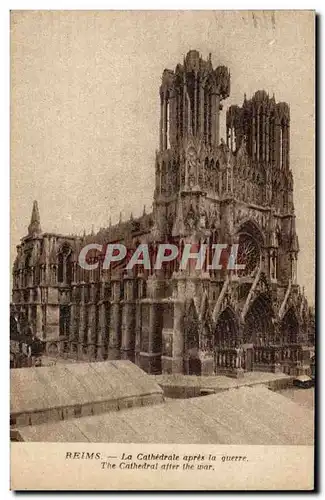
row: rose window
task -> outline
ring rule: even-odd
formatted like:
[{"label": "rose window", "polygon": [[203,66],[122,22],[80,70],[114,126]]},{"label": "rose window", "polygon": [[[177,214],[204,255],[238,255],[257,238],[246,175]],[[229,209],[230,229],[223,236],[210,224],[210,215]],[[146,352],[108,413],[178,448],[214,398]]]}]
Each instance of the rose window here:
[{"label": "rose window", "polygon": [[245,265],[245,269],[239,272],[240,275],[245,276],[253,276],[256,270],[260,263],[260,249],[258,244],[254,238],[250,235],[246,233],[241,233],[239,239],[239,243],[237,261],[238,264]]}]

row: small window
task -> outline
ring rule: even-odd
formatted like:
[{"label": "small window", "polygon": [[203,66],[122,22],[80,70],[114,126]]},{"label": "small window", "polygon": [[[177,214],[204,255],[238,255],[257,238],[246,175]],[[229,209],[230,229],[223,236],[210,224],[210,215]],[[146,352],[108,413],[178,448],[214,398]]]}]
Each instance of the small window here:
[{"label": "small window", "polygon": [[70,284],[72,280],[73,276],[73,267],[72,260],[71,249],[68,244],[64,244],[60,250],[58,256],[58,262],[57,277],[58,283],[63,283]]}]

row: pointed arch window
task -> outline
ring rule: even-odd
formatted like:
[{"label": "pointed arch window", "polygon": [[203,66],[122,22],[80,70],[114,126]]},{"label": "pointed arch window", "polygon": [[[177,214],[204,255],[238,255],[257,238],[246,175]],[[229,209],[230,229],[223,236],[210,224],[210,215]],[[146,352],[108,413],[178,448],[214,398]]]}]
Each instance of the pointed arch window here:
[{"label": "pointed arch window", "polygon": [[67,255],[66,260],[66,282],[67,284],[71,284],[72,278],[72,257],[71,252]]},{"label": "pointed arch window", "polygon": [[170,106],[169,95],[167,92],[166,101],[166,149],[169,149],[170,147]]},{"label": "pointed arch window", "polygon": [[24,285],[25,287],[29,285],[29,278],[31,274],[31,259],[32,255],[30,251],[26,254],[25,261],[24,280]]},{"label": "pointed arch window", "polygon": [[280,167],[282,170],[283,166],[283,128],[281,125],[280,130],[280,145],[279,149],[280,155]]},{"label": "pointed arch window", "polygon": [[57,270],[58,276],[58,281],[59,283],[63,283],[64,281],[64,257],[63,253],[59,253],[58,258],[58,272]]},{"label": "pointed arch window", "polygon": [[220,348],[224,348],[235,347],[237,340],[237,328],[235,316],[232,310],[227,307],[220,315],[217,322],[215,329],[214,336],[214,344],[216,349]]},{"label": "pointed arch window", "polygon": [[265,147],[264,140],[264,112],[263,107],[260,108],[259,123],[259,157],[263,162],[264,158],[264,145]]},{"label": "pointed arch window", "polygon": [[63,284],[70,284],[72,280],[72,252],[70,247],[68,244],[64,244],[59,251],[58,256],[57,279],[58,283]]}]

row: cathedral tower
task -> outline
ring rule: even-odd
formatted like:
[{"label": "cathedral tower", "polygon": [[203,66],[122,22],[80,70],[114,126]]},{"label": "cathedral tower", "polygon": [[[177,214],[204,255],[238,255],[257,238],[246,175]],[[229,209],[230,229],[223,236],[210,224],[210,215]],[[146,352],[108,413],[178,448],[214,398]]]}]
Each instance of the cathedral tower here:
[{"label": "cathedral tower", "polygon": [[194,136],[203,139],[205,146],[219,146],[219,119],[222,100],[229,96],[230,88],[230,75],[228,69],[224,66],[219,66],[214,70],[210,56],[207,61],[203,60],[198,51],[190,50],[184,60],[183,65],[177,64],[175,71],[164,69],[160,91],[161,108],[160,125],[160,152],[169,149],[181,149],[188,138]]},{"label": "cathedral tower", "polygon": [[160,118],[160,148],[156,155],[156,184],[154,200],[154,213],[155,223],[153,234],[156,240],[176,239],[180,242],[183,236],[193,232],[194,228],[198,229],[208,215],[209,209],[213,214],[217,208],[213,204],[219,196],[221,188],[220,181],[221,172],[226,160],[224,152],[220,146],[220,112],[222,108],[221,102],[230,95],[230,73],[224,65],[214,69],[210,57],[205,61],[196,50],[190,50],[184,59],[183,65],[177,64],[175,71],[164,70],[160,90],[161,113]]}]

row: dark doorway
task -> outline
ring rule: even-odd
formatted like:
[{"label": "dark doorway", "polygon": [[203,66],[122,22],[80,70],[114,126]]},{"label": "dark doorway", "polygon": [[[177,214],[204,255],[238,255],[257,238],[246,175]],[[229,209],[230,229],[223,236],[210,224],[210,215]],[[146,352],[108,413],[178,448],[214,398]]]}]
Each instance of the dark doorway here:
[{"label": "dark doorway", "polygon": [[270,297],[265,294],[261,294],[254,300],[249,309],[245,318],[244,337],[244,343],[252,343],[256,345],[265,345],[273,341],[274,335],[274,331],[272,319],[273,313]]},{"label": "dark doorway", "polygon": [[282,320],[281,327],[281,335],[283,343],[288,344],[293,344],[297,343],[299,329],[299,325],[294,309],[290,308],[286,313]]},{"label": "dark doorway", "polygon": [[201,363],[200,359],[190,357],[189,360],[189,375],[201,375]]},{"label": "dark doorway", "polygon": [[235,347],[237,342],[237,326],[235,316],[231,309],[228,306],[220,315],[217,322],[215,330],[215,346],[217,349],[222,348],[228,348]]}]

